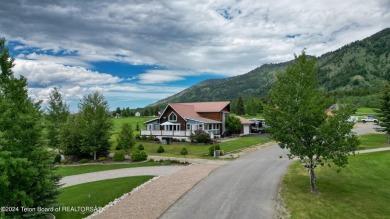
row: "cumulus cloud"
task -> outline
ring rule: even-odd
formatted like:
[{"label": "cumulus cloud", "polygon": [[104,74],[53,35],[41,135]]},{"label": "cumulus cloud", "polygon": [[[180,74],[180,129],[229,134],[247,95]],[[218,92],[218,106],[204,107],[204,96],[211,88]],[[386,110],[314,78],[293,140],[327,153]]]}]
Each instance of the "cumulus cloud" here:
[{"label": "cumulus cloud", "polygon": [[22,75],[28,78],[29,87],[38,87],[59,86],[70,85],[87,86],[105,84],[117,83],[121,81],[121,79],[108,74],[101,73],[92,71],[82,67],[74,66],[67,66],[46,61],[27,60],[15,59],[15,65],[13,69],[16,75]]},{"label": "cumulus cloud", "polygon": [[[291,4],[289,0],[267,1],[210,1],[206,0],[178,1],[132,1],[114,0],[109,2],[95,1],[16,1],[4,1],[0,10],[0,30],[7,37],[18,40],[31,46],[57,51],[65,48],[72,51],[78,51],[78,59],[85,62],[96,61],[116,61],[141,64],[155,64],[164,66],[185,68],[201,72],[210,72],[226,75],[235,75],[244,73],[264,63],[284,61],[291,59],[293,53],[299,52],[305,47],[310,54],[320,55],[348,43],[368,36],[388,26],[390,18],[390,7],[386,0],[375,0],[371,1],[355,0],[341,2],[337,0],[308,1],[300,0]],[[296,36],[293,40],[286,36]]]},{"label": "cumulus cloud", "polygon": [[[47,96],[47,88],[60,85],[66,97],[75,99],[92,90],[100,90],[118,98],[158,98],[173,93],[179,88],[170,86],[168,91],[162,91],[165,86],[151,86],[158,84],[184,80],[189,76],[202,73],[232,76],[245,73],[263,64],[276,63],[293,59],[293,53],[300,53],[305,47],[308,54],[317,56],[336,49],[348,43],[367,37],[380,30],[389,27],[390,13],[390,5],[388,0],[374,0],[370,1],[358,0],[343,1],[335,0],[320,0],[316,1],[296,0],[293,4],[288,0],[241,1],[229,0],[214,1],[206,0],[173,1],[169,0],[153,1],[127,1],[123,0],[101,1],[96,0],[86,1],[71,0],[65,1],[16,0],[2,2],[0,9],[0,36],[21,43],[13,49],[20,53],[15,68],[15,73],[26,75],[29,79],[31,91],[37,98]],[[102,72],[91,71],[93,63],[102,61],[163,66],[163,70],[153,70],[137,73],[132,80],[119,78]],[[175,69],[187,69],[181,71]]]}]

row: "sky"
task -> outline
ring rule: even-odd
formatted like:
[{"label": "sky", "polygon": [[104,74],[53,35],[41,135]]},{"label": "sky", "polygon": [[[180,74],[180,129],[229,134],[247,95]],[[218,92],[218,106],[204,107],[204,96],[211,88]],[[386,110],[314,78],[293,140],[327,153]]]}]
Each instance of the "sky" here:
[{"label": "sky", "polygon": [[350,0],[346,1],[334,0],[264,0],[260,1],[210,0],[160,0],[156,1],[138,0],[81,0],[56,1],[48,0],[2,0],[0,10],[0,37],[7,39],[7,46],[15,60],[14,72],[16,76],[22,75],[27,78],[29,95],[36,100],[43,100],[43,106],[47,101],[50,93],[55,86],[59,89],[72,111],[77,111],[77,106],[84,95],[97,91],[103,93],[112,110],[118,107],[143,107],[179,92],[206,79],[230,77],[246,73],[262,64],[277,63],[291,60],[305,48],[307,54],[318,56],[341,47],[356,40],[361,40],[377,32],[390,26],[390,0]]}]

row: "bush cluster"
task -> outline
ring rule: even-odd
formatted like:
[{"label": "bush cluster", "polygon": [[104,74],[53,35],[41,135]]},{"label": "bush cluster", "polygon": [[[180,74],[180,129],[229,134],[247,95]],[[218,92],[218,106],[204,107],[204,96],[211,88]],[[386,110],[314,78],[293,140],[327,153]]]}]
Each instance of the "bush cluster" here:
[{"label": "bush cluster", "polygon": [[157,150],[157,153],[164,153],[165,150],[162,146],[161,144]]},{"label": "bush cluster", "polygon": [[188,153],[187,149],[185,148],[183,148],[180,152],[181,155],[187,155]]},{"label": "bush cluster", "polygon": [[54,163],[60,163],[61,161],[61,155],[59,154],[57,154],[54,159]]},{"label": "bush cluster", "polygon": [[118,151],[116,152],[115,153],[113,159],[113,161],[118,161],[116,162],[120,161],[124,161],[125,159],[125,152],[123,151]]},{"label": "bush cluster", "polygon": [[134,162],[137,162],[147,160],[148,154],[144,151],[137,150],[133,152],[131,156],[131,160]]},{"label": "bush cluster", "polygon": [[210,134],[205,131],[201,130],[197,130],[193,132],[195,133],[193,134],[191,134],[190,138],[191,142],[204,143],[210,143],[211,139],[210,138]]},{"label": "bush cluster", "polygon": [[80,158],[79,163],[87,163],[91,160],[87,159],[83,158],[85,159],[81,159]]},{"label": "bush cluster", "polygon": [[138,144],[137,150],[144,150],[144,147],[141,143],[139,146]]}]

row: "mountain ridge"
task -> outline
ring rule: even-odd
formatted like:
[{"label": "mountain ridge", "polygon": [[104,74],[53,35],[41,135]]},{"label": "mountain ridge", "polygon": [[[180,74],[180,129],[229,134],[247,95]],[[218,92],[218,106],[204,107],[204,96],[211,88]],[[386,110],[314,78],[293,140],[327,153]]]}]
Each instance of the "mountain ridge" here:
[{"label": "mountain ridge", "polygon": [[[362,40],[358,40],[343,46],[337,50],[325,53],[318,57],[312,57],[316,59],[316,68],[318,72],[318,78],[320,86],[329,96],[334,96],[336,100],[347,100],[359,105],[372,105],[371,96],[378,93],[381,82],[384,80],[390,81],[390,28],[386,28]],[[162,107],[169,103],[182,102],[215,101],[232,100],[239,98],[237,96],[248,97],[265,98],[275,79],[275,74],[280,71],[284,71],[288,65],[294,62],[294,59],[289,61],[273,64],[264,64],[244,74],[222,79],[207,79],[176,94],[149,105],[148,107],[157,106]]]}]

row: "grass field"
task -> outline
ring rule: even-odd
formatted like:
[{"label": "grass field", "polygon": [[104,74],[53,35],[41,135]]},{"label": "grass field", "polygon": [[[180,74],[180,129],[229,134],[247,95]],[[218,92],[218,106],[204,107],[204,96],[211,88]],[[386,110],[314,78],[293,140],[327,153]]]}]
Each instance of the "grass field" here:
[{"label": "grass field", "polygon": [[117,169],[126,168],[144,167],[151,166],[158,166],[161,164],[154,162],[141,162],[143,163],[123,164],[103,164],[105,165],[99,164],[84,165],[76,166],[63,166],[59,167],[56,171],[56,173],[62,176],[67,176],[81,174],[100,171]]},{"label": "grass field", "polygon": [[359,137],[360,142],[361,140],[361,144],[360,146],[364,149],[370,149],[386,147],[390,147],[390,144],[387,144],[387,135],[385,134],[368,134],[360,136]]},{"label": "grass field", "polygon": [[308,173],[304,169],[299,161],[295,162],[291,165],[287,174],[282,181],[282,195],[285,199],[287,207],[291,214],[291,218],[303,218],[318,219],[322,218],[326,219],[330,218],[335,219],[340,218],[352,218],[356,219],[361,218],[390,218],[390,210],[389,206],[390,200],[390,188],[389,184],[390,180],[389,168],[390,164],[390,152],[379,152],[373,153],[350,156],[348,166],[339,173],[336,172],[336,168],[322,167],[316,168],[317,180],[317,186],[320,193],[315,195],[310,193],[310,185]]},{"label": "grass field", "polygon": [[138,123],[141,130],[145,130],[146,128],[144,122],[155,118],[157,117],[125,117],[123,118],[113,118],[114,126],[112,132],[113,134],[117,134],[120,133],[121,128],[124,122],[125,123],[130,123],[134,131],[136,127],[137,122]]},{"label": "grass field", "polygon": [[[171,157],[185,157],[179,153],[184,146],[188,151],[188,155],[184,156],[187,158],[213,158],[207,155],[209,152],[209,147],[214,145],[193,145],[186,143],[182,143],[167,145],[163,145],[165,152],[163,153],[157,153],[157,150],[160,144],[156,143],[142,142],[138,142],[136,146],[139,144],[143,144],[146,152],[150,155],[164,156]],[[220,144],[221,150],[225,150],[225,153],[239,149],[262,143],[269,141],[269,138],[245,137],[243,138],[239,138],[235,140],[224,142]]]},{"label": "grass field", "polygon": [[360,107],[362,108],[358,108],[355,114],[359,116],[365,116],[371,114],[375,115],[377,113],[374,111],[378,109],[374,108]]},{"label": "grass field", "polygon": [[[107,204],[115,199],[120,197],[124,194],[131,191],[136,187],[142,184],[152,178],[154,176],[137,176],[135,177],[129,177],[106,180],[101,181],[82,184],[68,187],[60,189],[61,193],[57,200],[60,205],[64,207],[79,207],[92,206],[103,207]],[[54,214],[58,219],[66,219],[70,218],[74,219],[83,218],[93,213],[94,212],[89,212],[82,214],[81,212],[65,211],[61,211]]]}]

